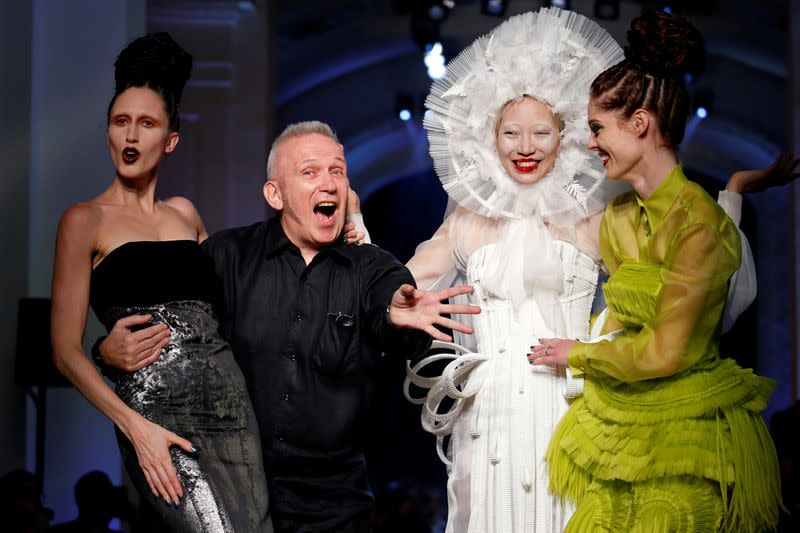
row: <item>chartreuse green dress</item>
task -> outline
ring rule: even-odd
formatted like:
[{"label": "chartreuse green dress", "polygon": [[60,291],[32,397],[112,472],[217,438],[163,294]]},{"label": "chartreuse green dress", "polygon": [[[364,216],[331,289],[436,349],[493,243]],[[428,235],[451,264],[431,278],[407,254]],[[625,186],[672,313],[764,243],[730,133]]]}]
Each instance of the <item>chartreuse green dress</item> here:
[{"label": "chartreuse green dress", "polygon": [[740,239],[734,223],[698,185],[686,179],[680,164],[674,168],[646,201],[631,192],[619,196],[607,207],[601,229],[601,253],[611,275],[604,289],[609,311],[604,331],[625,330],[616,338],[594,344],[578,343],[569,351],[568,360],[571,370],[585,377],[584,395],[573,403],[549,444],[548,455],[552,491],[577,504],[577,511],[565,531],[654,532],[758,532],[776,527],[781,504],[778,467],[775,449],[761,415],[774,384],[718,354],[718,336],[730,278],[740,263]]}]

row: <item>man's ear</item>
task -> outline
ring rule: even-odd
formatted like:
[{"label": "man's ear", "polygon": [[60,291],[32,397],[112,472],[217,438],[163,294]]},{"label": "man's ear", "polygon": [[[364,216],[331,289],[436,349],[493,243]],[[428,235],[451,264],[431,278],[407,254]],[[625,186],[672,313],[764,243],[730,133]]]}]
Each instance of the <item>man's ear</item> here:
[{"label": "man's ear", "polygon": [[650,112],[642,108],[639,108],[633,112],[630,121],[633,131],[637,136],[642,137],[646,135],[649,129],[651,118]]},{"label": "man's ear", "polygon": [[277,211],[281,211],[283,208],[283,201],[280,189],[274,180],[267,180],[263,187],[263,194],[268,205]]},{"label": "man's ear", "polygon": [[179,141],[179,132],[171,132],[167,139],[167,143],[165,147],[165,153],[171,153],[176,147]]}]

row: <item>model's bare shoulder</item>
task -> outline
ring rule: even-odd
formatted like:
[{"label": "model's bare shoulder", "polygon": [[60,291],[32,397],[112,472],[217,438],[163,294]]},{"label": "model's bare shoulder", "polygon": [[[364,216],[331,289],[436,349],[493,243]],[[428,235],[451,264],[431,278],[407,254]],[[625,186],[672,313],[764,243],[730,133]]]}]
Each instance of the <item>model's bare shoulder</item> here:
[{"label": "model's bare shoulder", "polygon": [[164,203],[180,212],[183,215],[188,217],[195,216],[199,216],[197,210],[192,202],[188,198],[181,196],[172,196],[164,199]]},{"label": "model's bare shoulder", "polygon": [[197,240],[200,242],[204,241],[208,235],[200,215],[193,203],[187,198],[180,196],[175,196],[164,199],[164,202],[167,206],[175,210],[193,229],[197,235]]},{"label": "model's bare shoulder", "polygon": [[59,233],[65,233],[72,235],[92,236],[96,235],[102,224],[103,218],[103,209],[96,201],[88,201],[76,204],[67,209],[62,215],[59,225]]}]

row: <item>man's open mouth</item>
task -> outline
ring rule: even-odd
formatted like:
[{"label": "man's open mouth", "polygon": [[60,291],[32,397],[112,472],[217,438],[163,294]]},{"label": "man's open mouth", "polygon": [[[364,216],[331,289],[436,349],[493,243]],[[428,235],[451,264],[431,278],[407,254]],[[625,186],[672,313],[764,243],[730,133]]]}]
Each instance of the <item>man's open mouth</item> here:
[{"label": "man's open mouth", "polygon": [[131,164],[138,160],[140,153],[137,149],[130,147],[126,147],[122,152],[122,159],[125,164]]},{"label": "man's open mouth", "polygon": [[338,205],[334,202],[327,201],[317,203],[314,207],[314,214],[317,220],[321,225],[326,226],[332,225],[335,220],[335,216]]}]

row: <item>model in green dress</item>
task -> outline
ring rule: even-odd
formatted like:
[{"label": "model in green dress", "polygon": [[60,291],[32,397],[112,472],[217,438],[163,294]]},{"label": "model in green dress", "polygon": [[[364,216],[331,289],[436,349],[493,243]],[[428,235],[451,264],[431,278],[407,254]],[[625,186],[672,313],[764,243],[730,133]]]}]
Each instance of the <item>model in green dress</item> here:
[{"label": "model in green dress", "polygon": [[677,532],[762,531],[776,527],[781,504],[778,466],[774,447],[761,415],[773,387],[772,382],[719,357],[720,322],[730,279],[741,259],[741,242],[734,223],[699,186],[686,178],[676,156],[688,111],[688,97],[682,74],[694,63],[701,64],[702,37],[685,19],[660,13],[634,19],[624,60],[595,79],[589,106],[590,147],[599,153],[609,177],[630,183],[634,190],[615,199],[606,209],[601,229],[601,254],[611,276],[604,289],[609,310],[603,331],[613,338],[592,344],[560,339],[542,340],[530,357],[534,364],[568,364],[573,372],[585,376],[584,396],[575,401],[557,429],[548,448],[552,491],[576,503],[578,509],[567,527],[568,532],[599,531]]}]

